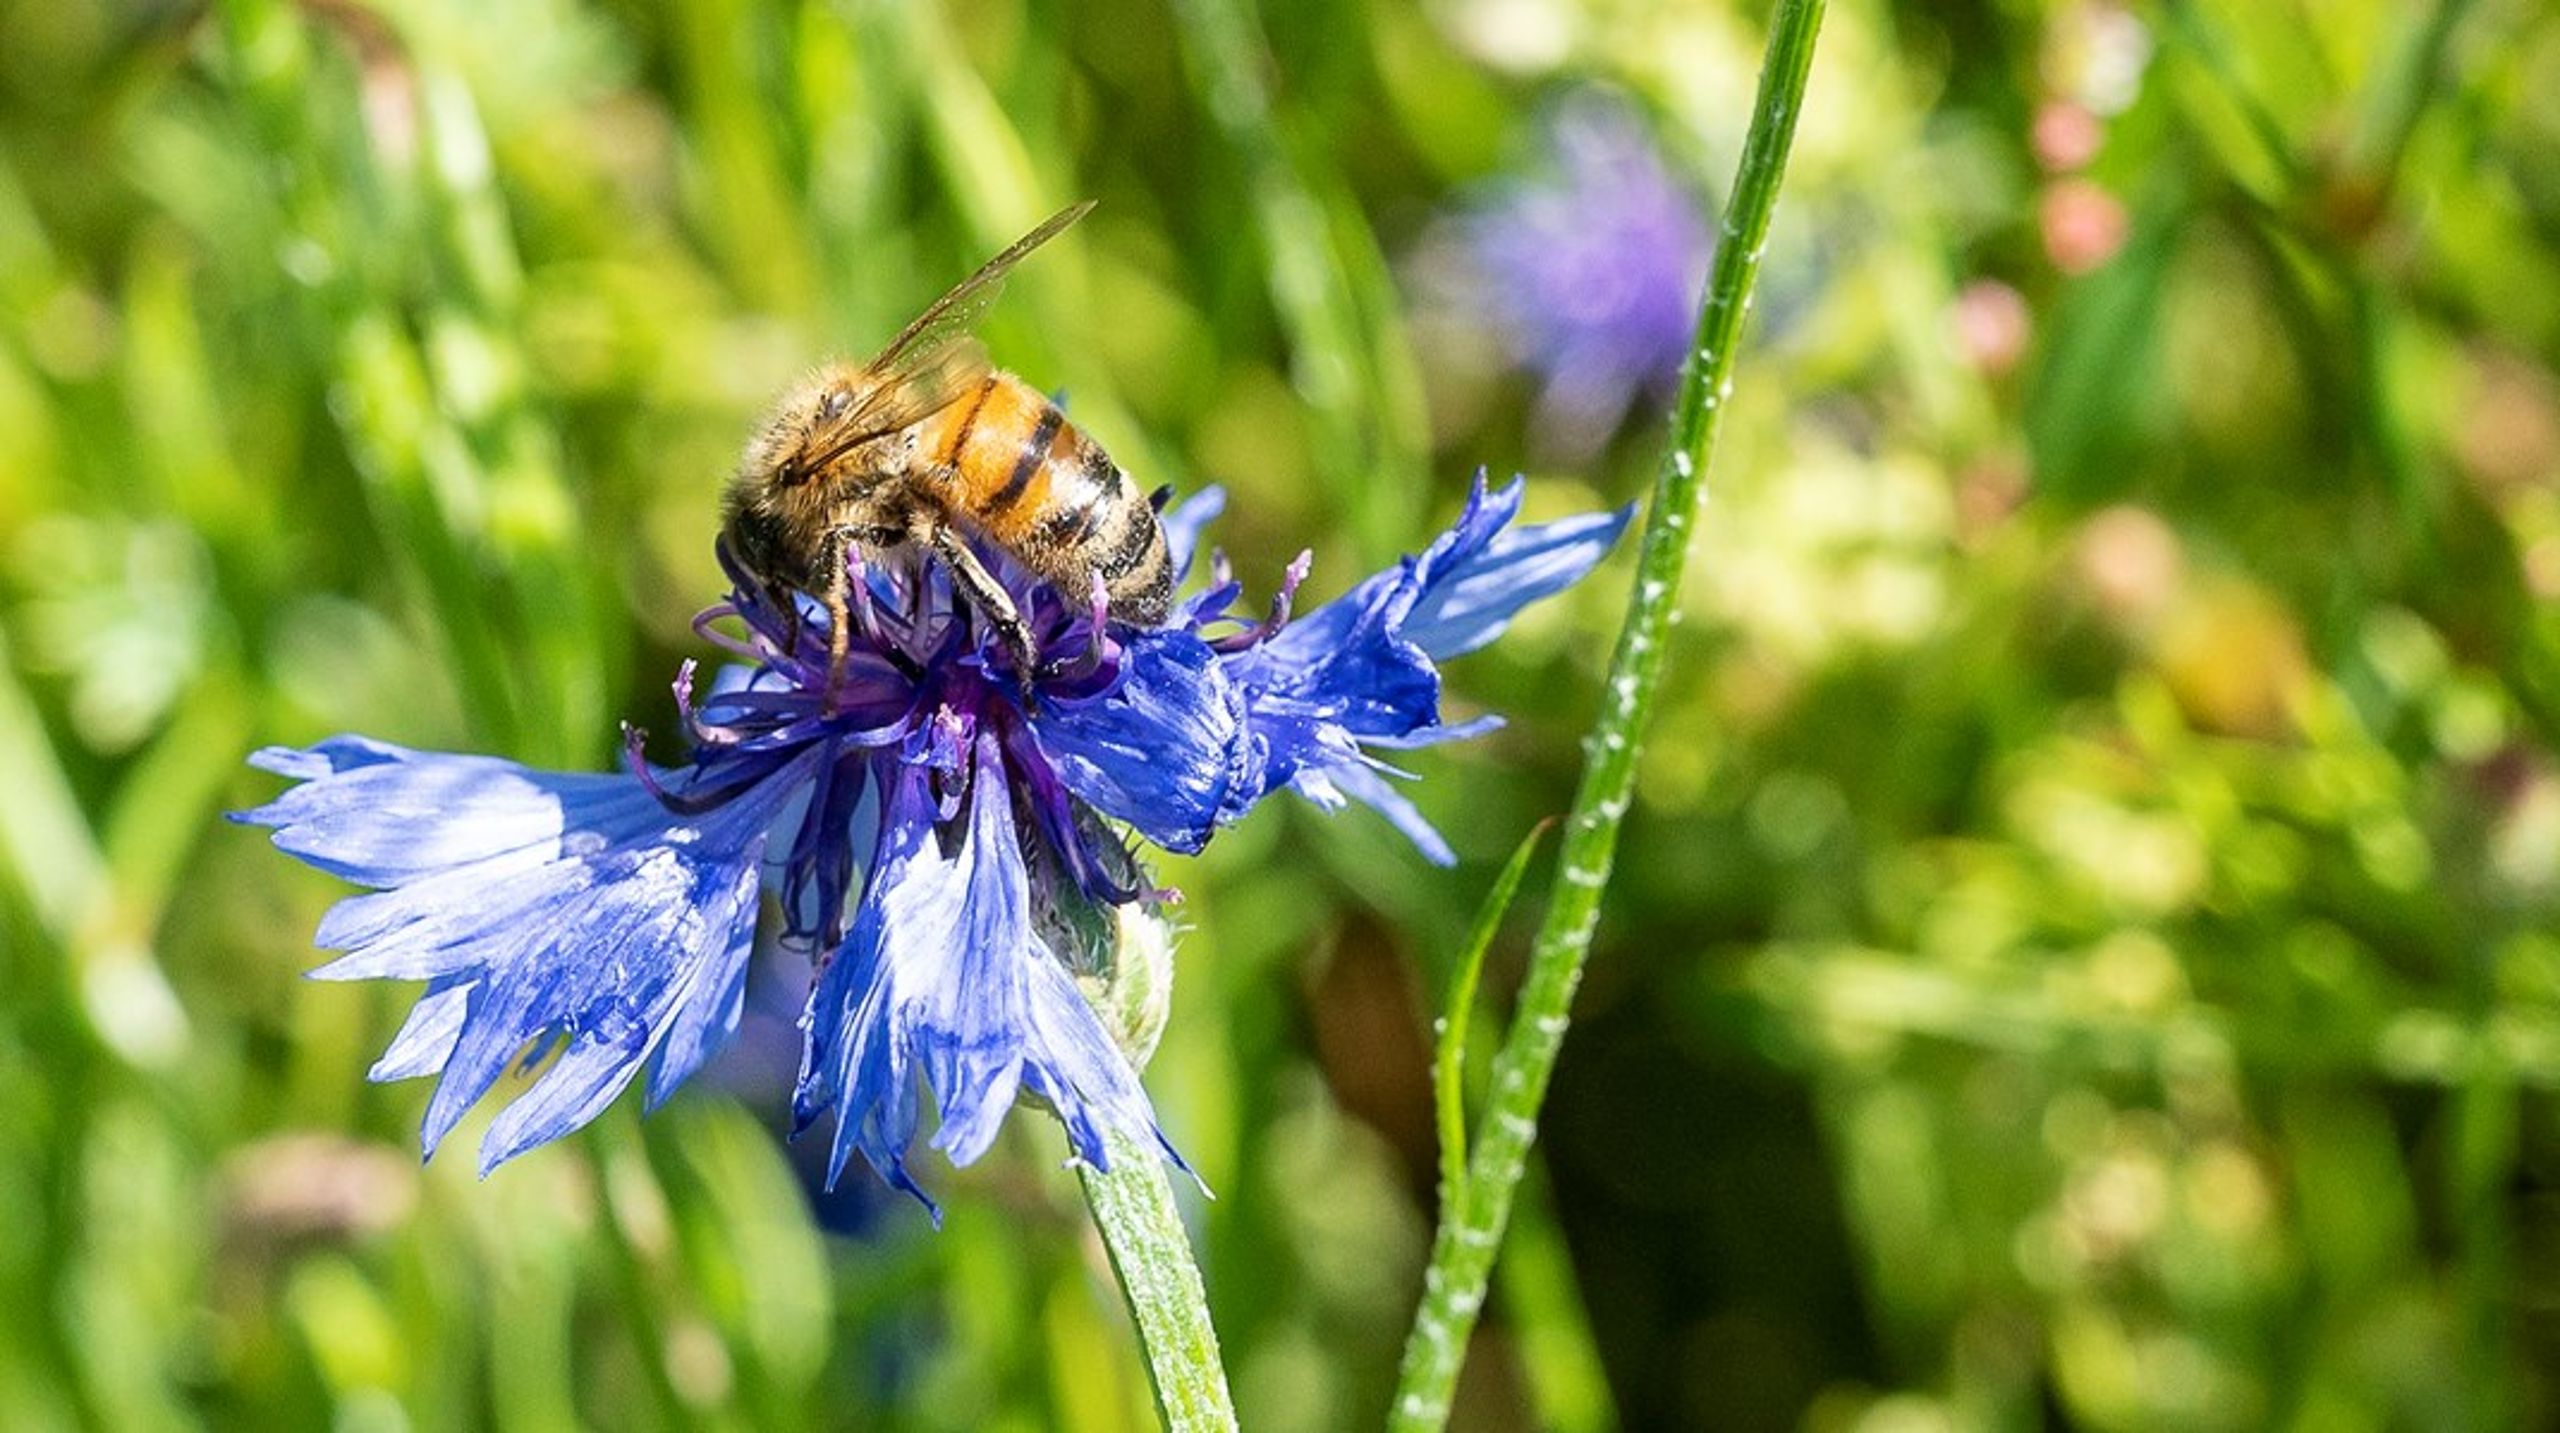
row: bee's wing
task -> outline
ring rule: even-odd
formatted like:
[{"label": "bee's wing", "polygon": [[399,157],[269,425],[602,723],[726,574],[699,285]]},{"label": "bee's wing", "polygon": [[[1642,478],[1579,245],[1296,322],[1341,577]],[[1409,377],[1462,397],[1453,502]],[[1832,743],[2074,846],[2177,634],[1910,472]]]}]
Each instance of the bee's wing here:
[{"label": "bee's wing", "polygon": [[1002,251],[932,304],[895,337],[864,369],[866,398],[842,420],[857,434],[878,435],[902,430],[963,396],[989,369],[988,358],[969,332],[997,296],[1008,272],[1027,255],[1084,216],[1094,205],[1089,199],[1060,211]]},{"label": "bee's wing", "polygon": [[865,370],[861,380],[864,397],[842,419],[844,436],[838,446],[848,449],[869,440],[902,431],[965,397],[992,368],[983,346],[965,333],[954,333],[893,370],[885,371],[876,363]]}]

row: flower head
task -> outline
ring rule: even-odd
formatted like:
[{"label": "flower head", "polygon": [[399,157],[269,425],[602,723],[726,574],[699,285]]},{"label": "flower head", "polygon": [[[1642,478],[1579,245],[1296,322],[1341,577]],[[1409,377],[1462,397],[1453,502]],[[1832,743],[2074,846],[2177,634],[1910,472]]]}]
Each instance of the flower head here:
[{"label": "flower head", "polygon": [[[1264,617],[1235,616],[1240,590],[1223,569],[1162,628],[1131,628],[1034,580],[996,550],[982,552],[1032,626],[1040,657],[1024,672],[928,558],[855,568],[848,659],[832,665],[822,617],[806,603],[779,604],[733,568],[736,593],[696,625],[737,657],[696,704],[690,663],[674,685],[690,753],[674,768],[648,764],[634,734],[624,774],[564,776],[488,757],[418,752],[353,736],[252,758],[298,784],[238,819],[273,828],[279,848],[373,890],[332,908],[317,939],[346,953],[315,976],[423,980],[428,988],[371,1077],[441,1075],[422,1132],[429,1153],[509,1068],[556,1057],[499,1115],[482,1143],[482,1170],[587,1123],[645,1070],[652,1107],[703,1065],[737,1028],[763,889],[776,895],[782,941],[815,960],[793,1110],[802,1129],[831,1114],[830,1183],[852,1155],[921,1199],[905,1158],[932,1115],[931,1144],[963,1166],[985,1152],[1017,1098],[1033,1095],[1058,1115],[1079,1158],[1103,1166],[1107,1129],[1151,1143],[1177,1162],[1129,1059],[1077,986],[1113,960],[1123,910],[1161,904],[1122,831],[1186,852],[1284,786],[1330,808],[1355,799],[1379,809],[1439,861],[1450,853],[1369,753],[1474,734],[1489,724],[1441,725],[1435,661],[1483,645],[1524,605],[1576,581],[1618,536],[1625,512],[1512,529],[1521,487],[1489,493],[1480,481],[1459,523],[1422,554],[1293,622],[1294,565]],[[1182,567],[1220,500],[1212,490],[1165,517]]]},{"label": "flower head", "polygon": [[1550,173],[1492,188],[1458,223],[1475,305],[1491,316],[1515,363],[1543,379],[1537,417],[1541,431],[1567,452],[1596,449],[1640,395],[1668,392],[1687,350],[1712,249],[1696,196],[1665,162],[1640,119],[1621,104],[1596,95],[1579,95],[1559,109],[1546,126]]}]

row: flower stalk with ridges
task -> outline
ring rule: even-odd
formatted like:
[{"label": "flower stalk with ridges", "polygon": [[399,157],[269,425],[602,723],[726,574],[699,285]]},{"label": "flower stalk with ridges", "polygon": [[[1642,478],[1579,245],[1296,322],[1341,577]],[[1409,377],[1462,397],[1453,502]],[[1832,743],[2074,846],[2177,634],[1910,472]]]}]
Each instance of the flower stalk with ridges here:
[{"label": "flower stalk with ridges", "polygon": [[1238,1427],[1203,1286],[1163,1169],[1140,1158],[1119,1158],[1108,1170],[1086,1165],[1078,1173],[1145,1351],[1152,1390],[1169,1433],[1225,1433]]},{"label": "flower stalk with ridges", "polygon": [[1425,1433],[1445,1427],[1466,1347],[1478,1316],[1589,949],[1621,824],[1631,798],[1642,727],[1659,684],[1663,644],[1679,598],[1690,530],[1729,391],[1734,358],[1802,102],[1825,0],[1781,0],[1772,21],[1758,97],[1698,321],[1696,349],[1684,367],[1667,454],[1657,476],[1626,618],[1613,655],[1603,708],[1586,745],[1586,764],[1562,843],[1558,869],[1511,1027],[1495,1061],[1489,1097],[1457,1204],[1443,1211],[1426,1272],[1423,1299],[1405,1349],[1389,1425],[1399,1433]]}]

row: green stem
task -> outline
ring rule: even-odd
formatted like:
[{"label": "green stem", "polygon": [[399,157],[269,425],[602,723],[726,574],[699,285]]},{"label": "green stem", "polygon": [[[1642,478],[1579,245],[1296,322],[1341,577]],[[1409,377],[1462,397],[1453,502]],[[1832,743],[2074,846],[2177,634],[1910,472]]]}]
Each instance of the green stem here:
[{"label": "green stem", "polygon": [[1773,17],[1758,95],[1698,325],[1696,350],[1684,370],[1668,452],[1657,475],[1627,617],[1613,655],[1604,708],[1587,743],[1586,765],[1563,842],[1558,872],[1510,1030],[1496,1060],[1489,1101],[1458,1202],[1444,1211],[1425,1277],[1423,1301],[1407,1343],[1388,1426],[1399,1433],[1425,1433],[1445,1427],[1466,1345],[1475,1324],[1587,955],[1634,781],[1639,738],[1659,685],[1664,641],[1678,601],[1692,522],[1730,388],[1730,375],[1802,102],[1825,0],[1781,0]]},{"label": "green stem", "polygon": [[1160,1158],[1116,1132],[1108,1137],[1109,1171],[1079,1166],[1084,1190],[1137,1328],[1159,1410],[1170,1433],[1236,1429],[1237,1425],[1202,1282]]}]

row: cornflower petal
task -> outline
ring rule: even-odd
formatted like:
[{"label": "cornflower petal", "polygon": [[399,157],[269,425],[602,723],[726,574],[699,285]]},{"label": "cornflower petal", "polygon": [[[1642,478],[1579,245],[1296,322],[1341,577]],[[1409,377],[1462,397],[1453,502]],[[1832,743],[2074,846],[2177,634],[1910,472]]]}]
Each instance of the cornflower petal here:
[{"label": "cornflower petal", "polygon": [[902,772],[885,808],[875,852],[850,931],[820,972],[803,1019],[805,1055],[794,1098],[794,1129],[805,1130],[831,1108],[838,1118],[827,1168],[830,1188],[856,1149],[884,1180],[935,1207],[905,1170],[904,1155],[916,1134],[926,1093],[896,1024],[904,1016],[901,971],[916,966],[928,977],[956,927],[964,890],[953,862],[942,859],[934,830],[936,809],[921,768]]},{"label": "cornflower petal", "polygon": [[358,736],[340,735],[305,751],[272,747],[251,755],[251,765],[304,783],[234,820],[275,828],[274,845],[313,866],[359,884],[383,888],[494,856],[545,848],[574,823],[613,823],[649,808],[647,796],[616,776],[543,774],[491,756],[426,755]]},{"label": "cornflower petal", "polygon": [[1499,637],[1517,611],[1577,583],[1611,549],[1634,515],[1632,505],[1499,533],[1483,545],[1440,565],[1404,620],[1403,636],[1440,661],[1473,652]]},{"label": "cornflower petal", "polygon": [[[1361,746],[1409,747],[1480,734],[1489,721],[1441,725],[1437,659],[1472,651],[1498,636],[1521,607],[1562,590],[1594,567],[1624,530],[1631,508],[1513,529],[1525,489],[1520,481],[1492,491],[1480,474],[1459,520],[1421,553],[1293,621],[1283,600],[1260,626],[1229,614],[1241,591],[1226,581],[1184,603],[1179,626],[1122,633],[1116,682],[1092,700],[1059,702],[1032,721],[1042,748],[1074,795],[1167,849],[1190,853],[1273,790],[1288,787],[1329,810],[1355,799],[1379,809],[1434,860],[1452,860],[1447,844],[1374,771]],[[1197,499],[1181,507],[1185,550],[1198,542]],[[1204,641],[1197,629],[1208,622],[1241,622],[1239,635]]]},{"label": "cornflower petal", "polygon": [[430,987],[371,1074],[384,1081],[441,1071],[421,1132],[429,1155],[527,1047],[560,1046],[556,1059],[497,1117],[482,1145],[482,1171],[590,1121],[654,1058],[651,1104],[691,1074],[736,1026],[766,827],[805,771],[806,761],[789,763],[739,796],[696,816],[673,813],[635,776],[561,776],[486,757],[426,753],[354,738],[336,738],[306,752],[261,752],[256,762],[302,783],[236,820],[273,828],[273,843],[315,865],[380,889],[342,902],[322,920],[319,942],[347,952],[314,977],[429,979]]},{"label": "cornflower petal", "polygon": [[1199,541],[1208,524],[1223,513],[1228,497],[1221,486],[1211,485],[1172,506],[1159,516],[1164,531],[1176,581],[1187,577],[1198,549]]},{"label": "cornflower petal", "polygon": [[804,1023],[808,1038],[794,1115],[803,1129],[832,1109],[837,1123],[829,1158],[830,1184],[857,1151],[886,1180],[932,1206],[903,1161],[928,1107],[939,1115],[932,1143],[963,1167],[985,1153],[1021,1090],[1037,1093],[1058,1112],[1080,1159],[1105,1164],[1102,1130],[1115,1126],[1168,1149],[1136,1076],[1056,956],[1031,930],[1028,878],[999,743],[982,733],[973,752],[966,825],[948,849],[934,829],[942,811],[925,768],[907,767],[897,776],[882,824],[881,846],[851,929],[814,988]]},{"label": "cornflower petal", "polygon": [[1272,641],[1272,657],[1312,667],[1326,652],[1359,642],[1364,619],[1372,625],[1371,642],[1386,628],[1437,660],[1471,653],[1498,637],[1518,610],[1572,586],[1606,555],[1633,516],[1632,506],[1511,530],[1526,491],[1521,479],[1493,491],[1480,471],[1458,521],[1420,555],[1364,581],[1342,597],[1298,619]]},{"label": "cornflower petal", "polygon": [[1633,515],[1631,508],[1513,530],[1525,489],[1520,480],[1494,491],[1480,473],[1458,521],[1418,555],[1361,583],[1229,658],[1226,670],[1244,698],[1259,784],[1225,814],[1230,819],[1262,794],[1286,786],[1330,811],[1352,798],[1379,810],[1433,860],[1446,864],[1454,855],[1411,804],[1386,785],[1362,746],[1407,747],[1480,734],[1483,722],[1441,725],[1437,660],[1475,650],[1499,635],[1519,609],[1578,581],[1606,554]]},{"label": "cornflower petal", "polygon": [[1445,839],[1408,798],[1387,784],[1380,772],[1369,764],[1338,763],[1326,768],[1323,775],[1341,795],[1360,802],[1379,812],[1433,864],[1446,867],[1456,864],[1456,855]]},{"label": "cornflower petal", "polygon": [[1031,721],[1041,745],[1069,790],[1106,816],[1126,822],[1158,846],[1185,854],[1199,851],[1220,822],[1236,813],[1235,793],[1252,784],[1255,749],[1244,738],[1245,705],[1214,650],[1189,631],[1173,628],[1131,633],[1125,642],[1117,687],[1095,700],[1052,703]]}]

